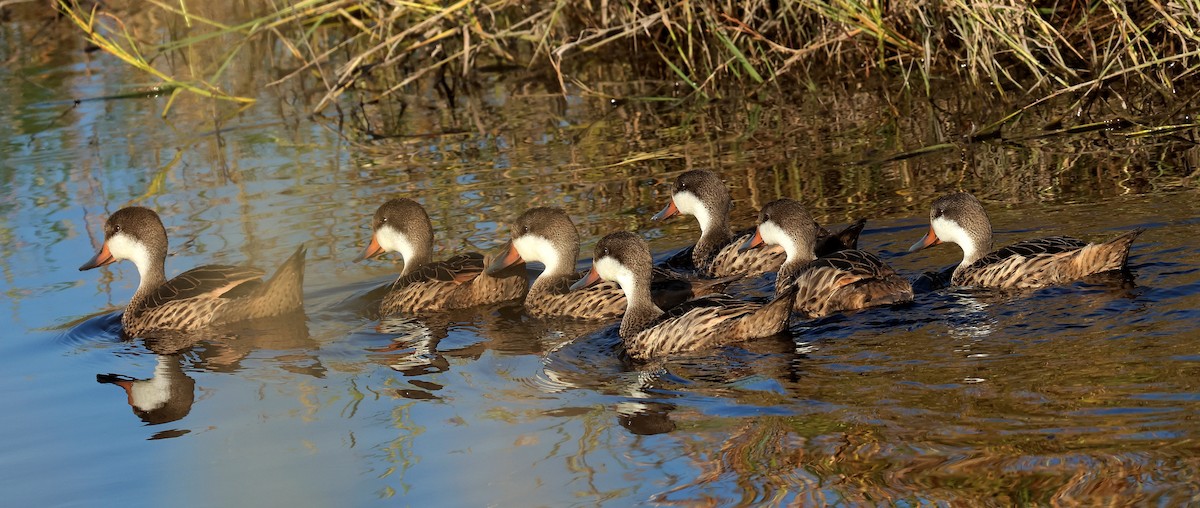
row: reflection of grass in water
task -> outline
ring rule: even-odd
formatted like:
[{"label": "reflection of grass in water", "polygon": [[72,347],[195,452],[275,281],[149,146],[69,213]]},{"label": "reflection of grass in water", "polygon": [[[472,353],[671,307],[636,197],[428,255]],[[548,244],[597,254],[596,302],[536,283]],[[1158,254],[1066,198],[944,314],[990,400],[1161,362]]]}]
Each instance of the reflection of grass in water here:
[{"label": "reflection of grass in water", "polygon": [[[1087,447],[1040,436],[1017,436],[976,447],[942,444],[934,437],[897,440],[892,429],[866,424],[849,424],[831,415],[816,414],[791,417],[761,416],[752,419],[708,419],[692,424],[683,446],[701,472],[692,480],[684,480],[660,495],[660,499],[682,502],[713,501],[723,504],[791,503],[826,505],[831,503],[868,505],[943,502],[976,502],[986,498],[1000,504],[1070,502],[1099,498],[1144,499],[1160,495],[1200,466],[1200,460],[1157,458],[1154,453],[1139,453],[1143,448],[1131,446],[1132,453],[1113,453],[1112,446],[1101,446],[1101,454],[1087,453]],[[1183,460],[1172,466],[1172,473],[1160,474],[1161,460]],[[739,497],[721,498],[725,494]]]}]

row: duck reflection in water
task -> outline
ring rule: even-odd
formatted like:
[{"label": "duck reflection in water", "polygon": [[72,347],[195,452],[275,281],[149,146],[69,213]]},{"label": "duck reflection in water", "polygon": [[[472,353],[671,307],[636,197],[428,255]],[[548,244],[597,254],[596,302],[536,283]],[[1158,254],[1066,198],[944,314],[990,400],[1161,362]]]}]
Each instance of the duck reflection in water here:
[{"label": "duck reflection in water", "polygon": [[138,379],[131,376],[111,373],[96,375],[97,383],[115,385],[126,391],[127,401],[135,415],[144,422],[150,425],[157,425],[180,420],[189,414],[195,399],[195,381],[184,372],[181,363],[183,358],[179,355],[156,355],[157,362],[151,378]]},{"label": "duck reflection in water", "polygon": [[147,349],[158,355],[172,355],[193,352],[196,358],[193,363],[196,368],[214,372],[234,372],[242,369],[242,361],[252,353],[267,351],[277,352],[271,359],[282,369],[297,374],[323,378],[326,370],[314,353],[320,345],[310,337],[307,325],[307,315],[300,310],[286,315],[243,322],[192,333],[156,333],[152,336],[139,337]]}]

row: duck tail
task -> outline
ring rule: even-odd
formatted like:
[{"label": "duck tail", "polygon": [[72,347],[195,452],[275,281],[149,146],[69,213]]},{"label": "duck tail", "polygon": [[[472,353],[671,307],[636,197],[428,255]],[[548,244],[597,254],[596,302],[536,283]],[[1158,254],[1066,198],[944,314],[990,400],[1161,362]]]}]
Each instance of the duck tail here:
[{"label": "duck tail", "polygon": [[1113,271],[1123,271],[1127,269],[1128,257],[1133,241],[1146,230],[1139,228],[1126,233],[1106,242],[1095,244],[1090,244],[1081,249],[1075,257],[1075,263],[1081,267],[1089,267],[1085,274]]},{"label": "duck tail", "polygon": [[270,309],[261,316],[253,317],[267,317],[301,309],[303,305],[303,277],[306,249],[302,244],[277,270],[261,289],[258,298],[269,304],[260,307]]},{"label": "duck tail", "polygon": [[696,279],[691,281],[692,296],[697,297],[715,293],[722,293],[728,285],[745,277],[745,272],[728,276],[709,279]]},{"label": "duck tail", "polygon": [[[865,227],[866,219],[859,219],[842,230],[836,233],[829,233],[818,236],[817,243],[813,248],[818,258],[824,256],[843,250],[853,250],[857,249],[857,243],[860,235]],[[823,227],[820,231],[824,232]]]},{"label": "duck tail", "polygon": [[782,332],[788,328],[791,311],[799,289],[797,284],[791,284],[777,295],[775,299],[750,314],[739,319],[735,331],[736,336],[744,338],[753,338],[768,337]]},{"label": "duck tail", "polygon": [[864,284],[861,292],[863,299],[860,305],[863,308],[876,306],[895,305],[912,302],[914,298],[914,292],[911,282],[897,274],[892,274],[882,278],[872,279]]}]

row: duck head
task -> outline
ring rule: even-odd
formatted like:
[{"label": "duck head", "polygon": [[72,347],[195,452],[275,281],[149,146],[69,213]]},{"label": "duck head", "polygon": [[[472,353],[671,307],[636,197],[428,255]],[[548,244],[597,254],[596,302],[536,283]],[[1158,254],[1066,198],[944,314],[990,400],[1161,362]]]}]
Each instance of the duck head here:
[{"label": "duck head", "polygon": [[802,204],[792,199],[780,199],[767,204],[760,210],[759,223],[753,236],[739,248],[743,251],[767,245],[771,246],[780,245],[785,251],[787,264],[796,260],[805,261],[816,259],[815,248],[820,227]]},{"label": "duck head", "polygon": [[561,208],[538,207],[525,211],[511,225],[511,239],[507,244],[505,254],[494,261],[487,269],[487,274],[493,274],[524,261],[540,262],[545,265],[544,274],[558,275],[573,272],[579,249],[579,240],[578,233],[571,219]]},{"label": "duck head", "polygon": [[971,263],[984,255],[990,250],[992,230],[989,219],[980,201],[972,195],[964,192],[947,195],[934,201],[930,209],[930,228],[924,236],[910,247],[909,253],[941,243],[956,243],[964,252],[964,263]]},{"label": "duck head", "polygon": [[406,272],[429,261],[431,257],[433,230],[430,219],[421,205],[411,199],[397,198],[386,202],[378,208],[373,217],[372,226],[373,232],[370,243],[356,261],[373,258],[386,252],[398,252],[403,259]]},{"label": "duck head", "polygon": [[678,215],[691,215],[696,217],[701,228],[702,234],[718,227],[728,218],[730,207],[730,195],[725,185],[714,172],[706,170],[692,170],[682,174],[677,178],[672,190],[671,201],[660,211],[650,219],[658,221]]}]

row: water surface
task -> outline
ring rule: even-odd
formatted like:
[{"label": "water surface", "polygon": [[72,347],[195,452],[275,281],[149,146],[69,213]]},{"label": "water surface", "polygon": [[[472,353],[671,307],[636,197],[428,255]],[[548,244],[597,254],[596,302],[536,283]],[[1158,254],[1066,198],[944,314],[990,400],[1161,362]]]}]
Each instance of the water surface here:
[{"label": "water surface", "polygon": [[[130,93],[147,79],[64,35],[36,35],[39,24],[21,19],[5,22],[0,88],[9,98],[0,110],[0,352],[6,414],[0,447],[0,489],[12,505],[356,505],[401,499],[404,504],[475,505],[950,503],[1094,502],[1099,499],[1176,504],[1198,496],[1200,394],[1198,197],[1186,165],[1197,160],[1195,146],[1178,140],[1122,140],[1118,133],[1023,142],[997,142],[891,161],[884,158],[937,141],[932,123],[955,132],[988,106],[912,100],[897,117],[872,90],[800,94],[785,113],[774,102],[743,99],[731,104],[612,102],[572,89],[566,97],[506,74],[484,75],[476,93],[451,105],[432,91],[405,99],[419,106],[387,121],[395,137],[377,141],[323,118],[306,119],[304,99],[260,85],[272,78],[245,64],[230,71],[239,93],[257,93],[259,104],[244,110],[184,96],[161,118],[167,97],[72,102]],[[1132,280],[1109,276],[1031,292],[1000,294],[954,289],[919,294],[913,305],[794,322],[787,337],[755,341],[636,367],[617,360],[613,324],[534,320],[504,305],[422,319],[373,317],[365,296],[398,272],[394,260],[353,264],[369,236],[369,216],[384,199],[403,195],[424,203],[435,223],[437,252],[494,251],[505,239],[505,222],[532,205],[564,206],[577,221],[586,252],[604,232],[637,228],[659,254],[684,246],[699,234],[694,220],[648,221],[665,202],[672,176],[700,166],[717,170],[733,189],[735,226],[749,226],[758,206],[779,196],[800,199],[830,225],[870,218],[861,242],[910,278],[954,263],[959,253],[952,245],[904,256],[925,226],[926,207],[933,196],[963,188],[985,197],[1000,244],[1039,235],[1072,234],[1099,240],[1135,228],[1148,228],[1132,249]],[[75,269],[96,251],[106,215],[130,203],[152,207],[162,215],[171,239],[168,275],[205,263],[249,263],[271,271],[300,243],[308,246],[305,319],[265,321],[231,329],[227,337],[169,342],[122,338],[118,315],[139,280],[130,262],[82,273]],[[147,379],[171,396],[158,411],[137,411],[117,384],[96,382]],[[620,90],[632,96],[665,86],[630,82]],[[762,291],[768,280],[734,286],[746,294]],[[13,45],[36,37],[41,45],[22,49]]]}]

